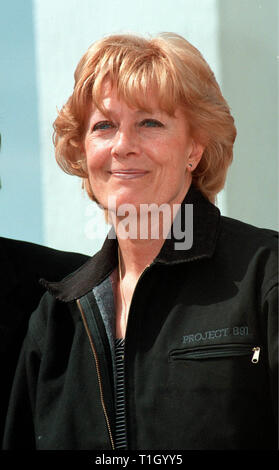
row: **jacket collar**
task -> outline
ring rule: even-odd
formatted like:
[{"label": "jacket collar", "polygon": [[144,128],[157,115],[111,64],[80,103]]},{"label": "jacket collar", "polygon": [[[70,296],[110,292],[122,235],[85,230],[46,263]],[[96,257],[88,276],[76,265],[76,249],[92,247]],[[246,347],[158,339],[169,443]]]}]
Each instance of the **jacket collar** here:
[{"label": "jacket collar", "polygon": [[[178,213],[177,218],[181,214],[181,218],[182,232],[185,226],[184,210],[186,204],[193,204],[193,243],[190,249],[184,250],[178,250],[174,248],[177,241],[171,232],[171,237],[166,239],[162,248],[152,263],[171,264],[194,261],[198,259],[209,258],[213,255],[216,243],[220,218],[220,212],[218,208],[212,204],[192,185],[189,189]],[[83,296],[99,284],[116,268],[118,261],[117,239],[113,236],[113,228],[105,240],[101,250],[86,262],[82,267],[59,282],[49,282],[43,279],[40,281],[48,291],[58,299],[66,302],[74,300]]]}]

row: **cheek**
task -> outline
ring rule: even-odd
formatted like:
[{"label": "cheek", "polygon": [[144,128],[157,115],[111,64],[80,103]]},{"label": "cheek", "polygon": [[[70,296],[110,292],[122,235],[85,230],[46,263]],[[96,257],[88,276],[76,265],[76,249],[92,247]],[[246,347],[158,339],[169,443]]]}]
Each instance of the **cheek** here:
[{"label": "cheek", "polygon": [[142,145],[142,147],[147,155],[149,155],[155,163],[161,166],[167,166],[172,164],[173,156],[175,155],[175,151],[173,149],[173,140],[169,139],[161,139],[155,140],[155,139],[151,142],[145,143],[144,149]]},{"label": "cheek", "polygon": [[101,169],[104,165],[107,159],[107,157],[108,153],[103,145],[98,145],[90,143],[90,144],[85,145],[85,150],[87,165],[89,171],[95,169],[93,170]]},{"label": "cheek", "polygon": [[157,145],[155,144],[153,148],[153,154],[159,164],[174,171],[179,168],[186,168],[187,160],[187,156],[189,149],[182,137],[181,141],[176,138],[173,139],[168,139],[164,142]]}]

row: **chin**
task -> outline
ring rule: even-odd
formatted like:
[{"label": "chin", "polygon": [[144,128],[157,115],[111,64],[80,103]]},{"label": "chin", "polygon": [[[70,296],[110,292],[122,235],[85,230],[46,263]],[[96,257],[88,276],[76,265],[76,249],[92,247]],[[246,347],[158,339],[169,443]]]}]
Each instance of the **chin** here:
[{"label": "chin", "polygon": [[112,204],[112,207],[117,209],[128,204],[135,206],[137,208],[139,208],[140,204],[146,203],[146,201],[141,198],[139,201],[139,194],[130,194],[124,193],[120,194],[117,192],[112,192],[107,196],[106,205],[107,206],[111,206]]}]

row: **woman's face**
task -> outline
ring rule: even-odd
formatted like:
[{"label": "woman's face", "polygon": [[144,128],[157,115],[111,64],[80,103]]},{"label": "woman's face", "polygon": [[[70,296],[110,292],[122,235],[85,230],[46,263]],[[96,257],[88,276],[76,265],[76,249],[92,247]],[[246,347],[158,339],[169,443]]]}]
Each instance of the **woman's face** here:
[{"label": "woman's face", "polygon": [[[187,121],[179,108],[173,117],[169,115],[158,107],[156,99],[151,98],[150,103],[152,111],[148,112],[141,109],[131,108],[122,100],[118,98],[116,90],[108,85],[104,87],[102,104],[106,110],[106,116],[97,108],[91,108],[86,131],[84,145],[90,184],[95,197],[103,207],[107,209],[109,197],[115,198],[116,208],[123,204],[132,204],[138,209],[141,204],[172,204],[182,202],[191,183],[191,174],[190,170],[194,169],[201,157],[203,149],[200,145],[195,143],[190,136]],[[189,163],[193,165],[189,168]]]}]

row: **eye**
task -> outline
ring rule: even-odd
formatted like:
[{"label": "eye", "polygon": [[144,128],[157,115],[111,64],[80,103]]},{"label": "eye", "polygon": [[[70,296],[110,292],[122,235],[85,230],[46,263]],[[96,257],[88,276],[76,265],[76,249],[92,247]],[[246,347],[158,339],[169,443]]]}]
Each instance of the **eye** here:
[{"label": "eye", "polygon": [[153,119],[144,119],[140,124],[141,126],[146,127],[163,127],[163,125],[160,121]]},{"label": "eye", "polygon": [[94,131],[101,130],[105,130],[110,129],[114,127],[114,124],[112,122],[108,121],[100,121],[93,126],[92,130]]}]

